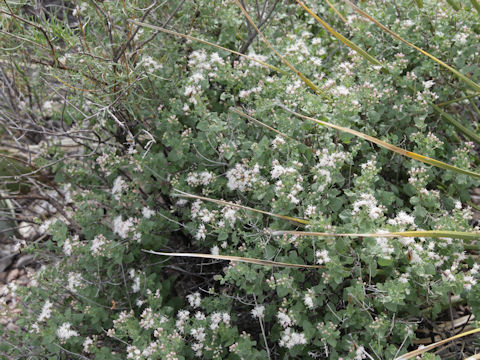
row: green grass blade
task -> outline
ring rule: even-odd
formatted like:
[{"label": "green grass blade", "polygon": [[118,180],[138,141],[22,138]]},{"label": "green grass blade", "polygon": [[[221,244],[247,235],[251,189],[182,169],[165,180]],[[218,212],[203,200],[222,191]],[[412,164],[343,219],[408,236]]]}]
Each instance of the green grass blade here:
[{"label": "green grass blade", "polygon": [[375,19],[359,8],[349,0],[342,0],[346,3],[356,12],[377,25],[380,28],[398,40],[413,48],[419,52],[433,60],[437,63],[445,68],[461,80],[467,85],[473,89],[477,92],[480,92],[480,85],[479,85],[461,73],[442,61],[424,50],[413,44],[404,39],[397,34],[386,27]]},{"label": "green grass blade", "polygon": [[298,113],[287,108],[280,103],[276,103],[282,108],[292,114],[301,118],[315,122],[319,124],[342,132],[351,134],[355,136],[376,144],[381,147],[397,153],[403,156],[407,157],[444,169],[453,171],[457,173],[467,175],[474,178],[480,179],[480,174],[468,170],[462,169],[435,159],[412,152],[403,149],[376,138],[352,129],[333,124],[304,115]]},{"label": "green grass blade", "polygon": [[302,268],[317,269],[324,268],[324,266],[318,265],[309,265],[288,263],[252,258],[236,256],[220,255],[207,254],[197,253],[173,253],[159,252],[148,250],[143,250],[144,252],[157,255],[173,257],[182,257],[205,258],[217,260],[225,260],[233,262],[241,262],[264,266],[280,267],[295,268]]}]

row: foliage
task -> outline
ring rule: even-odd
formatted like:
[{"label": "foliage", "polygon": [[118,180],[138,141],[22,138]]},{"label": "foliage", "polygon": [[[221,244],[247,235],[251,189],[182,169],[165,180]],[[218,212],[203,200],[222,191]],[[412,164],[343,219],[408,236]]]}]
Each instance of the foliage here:
[{"label": "foliage", "polygon": [[[15,135],[44,131],[43,148],[32,161],[33,168],[49,170],[57,184],[65,185],[65,215],[44,224],[49,239],[23,248],[46,263],[24,295],[23,334],[10,334],[1,351],[13,357],[131,359],[261,359],[268,358],[391,359],[407,352],[425,321],[439,320],[455,294],[478,315],[478,244],[455,238],[350,238],[274,235],[278,230],[301,230],[337,233],[370,233],[421,230],[474,231],[468,189],[478,185],[478,180],[403,157],[358,138],[292,115],[286,108],[336,125],[351,128],[407,150],[474,171],[476,145],[434,111],[433,102],[477,135],[478,97],[459,78],[405,44],[396,41],[342,3],[334,4],[347,20],[344,24],[325,2],[308,5],[348,39],[384,64],[387,73],[338,41],[296,3],[267,1],[263,18],[273,9],[261,31],[277,51],[322,90],[316,95],[258,38],[233,1],[124,1],[106,0],[97,2],[75,1],[55,15],[45,10],[33,12],[26,1],[1,3],[4,74],[22,91],[2,127]],[[360,1],[359,6],[404,39],[431,53],[475,82],[480,82],[478,14],[466,2],[457,11],[445,1],[424,1],[421,8],[409,0],[389,2]],[[321,269],[294,269],[194,259],[161,258],[145,251],[210,253],[325,266]],[[134,24],[127,20],[136,20],[169,28],[232,49],[241,49],[253,35],[246,54],[286,70],[278,72],[240,56]],[[307,226],[231,206],[181,197],[181,191],[309,221]],[[59,143],[67,136],[84,149],[73,157]],[[233,112],[237,108],[281,133],[276,133]],[[246,11],[256,15],[255,3],[250,0]],[[29,50],[20,52],[19,41]]]}]

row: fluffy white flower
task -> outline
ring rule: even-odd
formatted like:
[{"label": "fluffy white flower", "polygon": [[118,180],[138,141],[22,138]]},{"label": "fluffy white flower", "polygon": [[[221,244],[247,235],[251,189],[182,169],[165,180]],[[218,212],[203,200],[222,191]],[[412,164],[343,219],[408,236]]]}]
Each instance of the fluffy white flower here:
[{"label": "fluffy white flower", "polygon": [[283,312],[279,311],[277,314],[277,318],[279,322],[282,327],[286,328],[293,325],[293,321],[292,320],[288,315]]},{"label": "fluffy white flower", "polygon": [[251,310],[251,313],[254,318],[263,318],[264,314],[265,307],[262,305],[258,305],[254,307],[255,308]]},{"label": "fluffy white flower", "polygon": [[126,184],[122,177],[120,176],[119,176],[115,179],[111,192],[113,196],[117,201],[120,200],[122,192],[126,188]]},{"label": "fluffy white flower", "polygon": [[146,219],[150,219],[151,217],[155,215],[155,210],[153,210],[148,207],[144,207],[142,210],[142,214]]},{"label": "fluffy white flower", "polygon": [[258,163],[251,170],[242,164],[236,164],[234,168],[229,170],[226,175],[228,180],[227,187],[231,190],[238,190],[242,192],[253,189],[254,184],[259,180],[259,175],[260,169]]},{"label": "fluffy white flower", "polygon": [[83,352],[88,353],[90,353],[90,346],[93,345],[93,341],[92,338],[88,337],[86,337],[82,345],[83,347]]},{"label": "fluffy white flower", "polygon": [[331,261],[327,250],[325,249],[323,250],[317,250],[315,254],[317,258],[317,263],[321,265],[321,264],[325,264]]},{"label": "fluffy white flower", "polygon": [[195,233],[195,237],[197,240],[201,240],[206,238],[206,229],[204,224],[202,222],[199,227],[196,234]]},{"label": "fluffy white flower", "polygon": [[312,295],[310,293],[306,293],[304,297],[304,303],[309,309],[313,309],[315,306],[314,304]]},{"label": "fluffy white flower", "polygon": [[187,295],[187,299],[191,307],[196,308],[200,307],[201,303],[201,297],[199,292],[195,292],[195,293]]},{"label": "fluffy white flower", "polygon": [[70,338],[70,337],[79,336],[78,332],[71,329],[71,324],[67,322],[65,323],[64,323],[58,328],[56,333],[59,339],[63,340],[64,341]]},{"label": "fluffy white flower", "polygon": [[352,215],[359,213],[362,208],[368,211],[369,217],[374,220],[379,218],[383,213],[383,208],[378,206],[377,207],[377,202],[374,196],[367,193],[365,193],[360,195],[359,199],[354,202],[353,207]]},{"label": "fluffy white flower", "polygon": [[134,219],[130,218],[125,221],[122,220],[122,216],[118,216],[114,219],[113,224],[113,231],[122,238],[126,239],[129,233],[133,229],[134,225],[133,220]]},{"label": "fluffy white flower", "polygon": [[91,250],[92,255],[101,255],[102,249],[106,242],[106,238],[101,234],[99,235],[97,235],[92,241],[90,250]]},{"label": "fluffy white flower", "polygon": [[48,300],[43,305],[41,313],[38,318],[37,321],[40,322],[44,321],[50,318],[51,314],[51,309],[53,304]]},{"label": "fluffy white flower", "polygon": [[82,285],[82,281],[81,274],[75,272],[72,272],[68,273],[68,283],[67,287],[70,291],[75,292],[77,288],[81,286]]},{"label": "fluffy white flower", "polygon": [[282,334],[281,341],[280,339],[279,345],[282,347],[288,348],[289,349],[296,345],[302,345],[307,343],[307,341],[304,334],[295,332],[292,328],[288,327]]}]

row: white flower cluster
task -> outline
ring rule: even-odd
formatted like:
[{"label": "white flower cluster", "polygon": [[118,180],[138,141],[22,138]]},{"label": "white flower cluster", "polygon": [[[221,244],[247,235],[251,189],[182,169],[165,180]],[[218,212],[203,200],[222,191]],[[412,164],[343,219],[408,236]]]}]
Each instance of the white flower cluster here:
[{"label": "white flower cluster", "polygon": [[69,272],[67,276],[68,285],[67,286],[68,289],[73,292],[76,292],[76,289],[82,286],[82,279],[81,274],[74,272]]},{"label": "white flower cluster", "polygon": [[186,180],[189,186],[195,187],[200,185],[205,186],[209,185],[212,181],[214,181],[216,177],[214,173],[212,172],[207,171],[203,171],[199,173],[194,172],[190,172]]},{"label": "white flower cluster", "polygon": [[153,210],[148,207],[143,207],[142,210],[142,215],[147,219],[149,219],[156,214],[155,210]]},{"label": "white flower cluster", "polygon": [[[394,247],[392,243],[391,239],[390,239],[383,237],[377,237],[376,239],[376,243],[377,245],[380,249],[382,255],[386,258],[390,258],[391,255],[394,251]],[[377,233],[382,233],[381,229],[380,231],[377,231]]]},{"label": "white flower cluster", "polygon": [[369,217],[373,220],[377,219],[383,215],[384,209],[383,205],[377,206],[377,201],[373,195],[366,193],[362,193],[359,197],[353,204],[353,208],[352,215],[355,216],[364,208],[368,213]]},{"label": "white flower cluster", "polygon": [[248,90],[240,90],[239,93],[239,98],[246,98],[250,96],[252,94],[260,94],[263,89],[263,85],[264,85],[262,81],[259,81],[259,85]]},{"label": "white flower cluster", "polygon": [[126,239],[129,235],[129,234],[133,232],[133,239],[140,243],[141,239],[141,234],[135,231],[135,224],[137,219],[131,217],[124,221],[122,220],[122,216],[120,215],[113,220],[113,231],[119,236],[123,239]]},{"label": "white flower cluster", "polygon": [[133,293],[136,293],[140,291],[141,284],[141,280],[139,274],[138,276],[133,268],[132,267],[129,271],[129,276],[133,283],[132,284],[131,288]]},{"label": "white flower cluster", "polygon": [[214,331],[218,328],[220,323],[222,322],[229,327],[231,318],[229,314],[224,312],[225,313],[221,313],[215,312],[211,315],[210,320],[211,321],[210,328],[213,332]]},{"label": "white flower cluster", "polygon": [[315,255],[317,259],[317,263],[321,265],[324,264],[325,264],[331,261],[331,259],[329,256],[328,250],[324,249],[325,250],[317,250],[315,254]]},{"label": "white flower cluster", "polygon": [[264,316],[265,307],[262,305],[256,305],[251,311],[252,316],[255,318],[263,318]]},{"label": "white flower cluster", "polygon": [[254,185],[259,181],[260,169],[259,165],[256,163],[252,169],[247,168],[245,164],[237,163],[234,168],[229,170],[226,175],[228,180],[227,187],[231,190],[239,190],[240,192],[244,192],[253,189]]},{"label": "white flower cluster", "polygon": [[157,70],[162,69],[163,65],[154,60],[151,56],[143,56],[142,59],[141,63],[150,74],[154,73]]},{"label": "white flower cluster", "polygon": [[56,333],[59,339],[63,342],[69,339],[69,338],[79,336],[78,332],[71,329],[71,324],[67,322],[65,323],[64,323],[57,329]]},{"label": "white flower cluster", "polygon": [[126,188],[127,187],[125,182],[121,176],[118,176],[114,181],[114,183],[111,192],[114,198],[118,201],[120,200],[122,193]]},{"label": "white flower cluster", "polygon": [[38,318],[37,321],[40,322],[45,321],[50,318],[51,314],[51,309],[53,304],[48,300],[44,303],[44,304],[42,308],[41,313]]},{"label": "white flower cluster", "polygon": [[305,295],[304,296],[303,301],[304,299],[304,303],[309,309],[313,309],[315,308],[314,299],[314,293],[313,289],[309,289]]},{"label": "white flower cluster", "polygon": [[317,191],[323,191],[332,181],[331,175],[331,171],[338,168],[340,166],[346,161],[347,157],[347,153],[341,151],[335,152],[331,152],[326,149],[321,150],[323,151],[317,151],[318,160],[317,163],[313,169],[314,176],[313,180],[320,183]]},{"label": "white flower cluster", "polygon": [[415,224],[415,218],[412,216],[403,211],[400,211],[394,219],[390,219],[386,222],[390,225],[397,226],[403,226],[412,225],[413,227],[417,226]]},{"label": "white flower cluster", "polygon": [[149,307],[145,308],[141,315],[142,320],[140,320],[139,325],[143,328],[148,330],[154,328],[155,324],[155,316],[151,308]]},{"label": "white flower cluster", "polygon": [[294,325],[294,321],[290,318],[291,317],[284,312],[280,311],[277,314],[277,318],[281,326],[285,328],[289,327],[293,325]]},{"label": "white flower cluster", "polygon": [[276,149],[282,145],[285,144],[285,141],[283,137],[279,135],[278,134],[272,142],[272,148],[275,149]]},{"label": "white flower cluster", "polygon": [[187,295],[187,297],[186,297],[191,307],[196,308],[200,307],[201,303],[201,297],[199,292],[195,292],[195,293]]},{"label": "white flower cluster", "polygon": [[90,250],[93,256],[98,256],[102,255],[105,249],[104,246],[106,245],[107,241],[104,235],[102,234],[98,234],[100,235],[95,236],[91,243],[91,245]]},{"label": "white flower cluster", "polygon": [[78,235],[74,235],[72,239],[68,238],[66,238],[62,248],[63,251],[66,256],[71,256],[72,252],[74,248],[80,246],[79,237]]},{"label": "white flower cluster", "polygon": [[297,170],[295,168],[291,167],[285,167],[281,166],[278,160],[273,160],[272,164],[273,166],[271,172],[271,178],[276,179],[283,175],[289,175],[296,174]]},{"label": "white flower cluster", "polygon": [[307,343],[307,341],[304,334],[302,333],[295,332],[292,328],[288,327],[282,334],[279,344],[282,347],[288,348],[289,349],[296,345],[302,345]]}]

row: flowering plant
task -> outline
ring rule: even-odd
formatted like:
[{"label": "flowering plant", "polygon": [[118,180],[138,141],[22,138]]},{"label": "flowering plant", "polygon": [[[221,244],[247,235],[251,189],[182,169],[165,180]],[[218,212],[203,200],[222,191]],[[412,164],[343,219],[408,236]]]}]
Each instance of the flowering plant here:
[{"label": "flowering plant", "polygon": [[[7,1],[0,6],[7,45],[19,41],[38,47],[37,52],[0,55],[8,62],[13,55],[23,61],[8,73],[12,77],[37,65],[31,77],[17,78],[19,95],[9,110],[10,121],[19,112],[29,119],[21,128],[7,121],[1,125],[17,137],[46,130],[31,165],[53,177],[56,184],[64,186],[55,200],[64,207],[54,219],[40,220],[44,240],[30,243],[20,251],[33,253],[44,266],[37,270],[31,287],[22,291],[21,336],[9,332],[0,348],[7,356],[98,359],[263,359],[267,358],[392,359],[408,352],[425,331],[447,316],[453,305],[468,306],[473,315],[479,316],[478,245],[469,189],[478,186],[478,175],[473,168],[479,140],[475,122],[455,116],[462,113],[477,121],[480,115],[474,86],[408,45],[391,42],[383,30],[348,4],[316,4],[307,10],[325,17],[343,36],[320,23],[299,5],[289,1],[237,2],[221,1],[105,2],[77,2],[54,15],[43,8],[43,16],[28,13],[27,3]],[[475,85],[480,81],[478,13],[474,4],[455,9],[447,1],[399,1],[379,7],[375,1],[360,2],[361,9],[405,40],[434,54]],[[81,148],[73,155],[60,142],[66,137]],[[41,191],[52,190],[49,182],[38,185]],[[235,256],[236,261],[222,262],[222,256]],[[36,101],[25,101],[34,88]],[[244,19],[244,13],[257,16],[252,22]],[[169,253],[170,258],[159,257],[155,252]],[[191,254],[208,253],[202,259]]]}]

